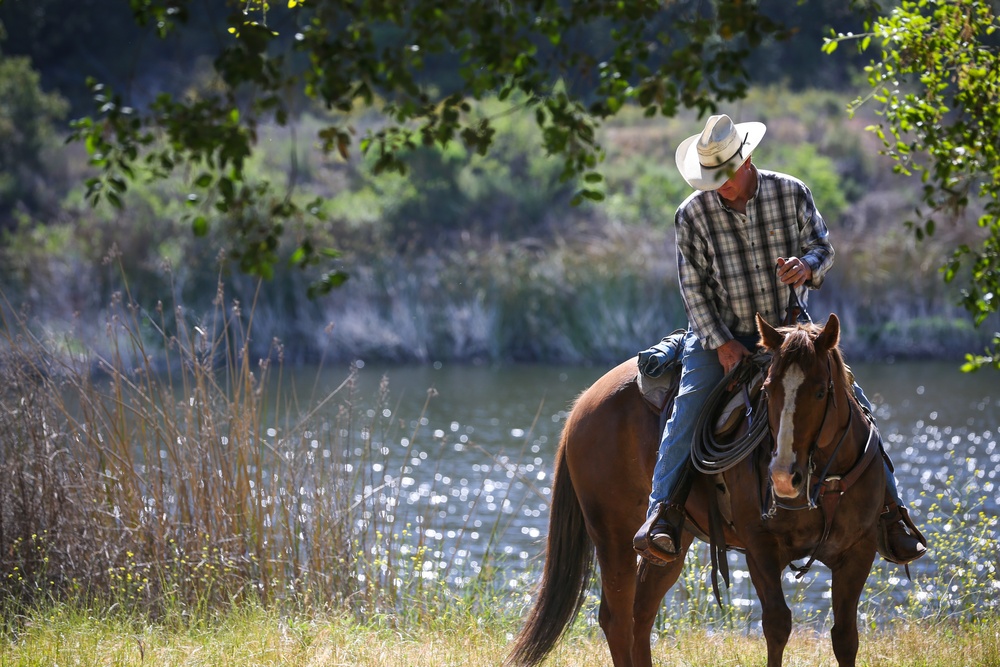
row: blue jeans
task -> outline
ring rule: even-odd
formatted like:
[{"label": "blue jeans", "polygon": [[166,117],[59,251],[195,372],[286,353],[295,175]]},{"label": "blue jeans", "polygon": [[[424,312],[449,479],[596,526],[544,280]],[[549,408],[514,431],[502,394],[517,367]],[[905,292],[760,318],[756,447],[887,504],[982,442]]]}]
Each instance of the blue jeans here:
[{"label": "blue jeans", "polygon": [[[684,465],[690,457],[697,419],[709,395],[725,375],[715,350],[704,350],[696,335],[689,331],[684,340],[680,384],[671,415],[665,426],[653,475],[648,514],[649,516],[656,505],[667,500],[683,469]],[[737,340],[752,352],[757,346],[757,336],[736,336]],[[886,466],[887,486],[893,497],[898,500],[898,495],[893,475]],[[859,385],[854,383],[854,392],[860,403],[868,409],[872,407]]]}]

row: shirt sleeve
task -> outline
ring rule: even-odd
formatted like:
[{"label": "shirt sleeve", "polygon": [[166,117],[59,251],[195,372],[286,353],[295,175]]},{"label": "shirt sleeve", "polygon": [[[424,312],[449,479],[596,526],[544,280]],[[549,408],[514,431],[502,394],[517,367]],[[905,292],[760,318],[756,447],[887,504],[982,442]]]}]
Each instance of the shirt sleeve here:
[{"label": "shirt sleeve", "polygon": [[827,273],[833,265],[835,252],[829,238],[829,231],[825,222],[815,205],[813,197],[808,187],[802,184],[803,193],[798,206],[798,222],[802,241],[801,258],[812,268],[812,276],[806,286],[812,289],[819,289]]},{"label": "shirt sleeve", "polygon": [[711,270],[712,261],[704,235],[698,231],[696,221],[684,213],[690,208],[690,201],[688,206],[681,205],[675,216],[675,226],[677,242],[677,254],[678,276],[681,293],[691,329],[698,337],[704,349],[716,349],[734,337],[722,320],[710,297],[711,291],[710,286],[714,280]]}]

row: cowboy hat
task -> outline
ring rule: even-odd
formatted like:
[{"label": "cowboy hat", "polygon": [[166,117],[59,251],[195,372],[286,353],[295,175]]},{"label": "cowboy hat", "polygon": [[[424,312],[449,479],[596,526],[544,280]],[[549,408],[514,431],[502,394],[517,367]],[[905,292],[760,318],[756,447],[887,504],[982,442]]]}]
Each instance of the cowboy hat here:
[{"label": "cowboy hat", "polygon": [[715,190],[722,186],[735,170],[745,161],[760,142],[766,131],[766,126],[759,122],[747,122],[735,124],[727,114],[712,115],[707,121],[703,131],[686,139],[678,146],[675,156],[677,166],[685,181],[692,187],[699,190]]}]

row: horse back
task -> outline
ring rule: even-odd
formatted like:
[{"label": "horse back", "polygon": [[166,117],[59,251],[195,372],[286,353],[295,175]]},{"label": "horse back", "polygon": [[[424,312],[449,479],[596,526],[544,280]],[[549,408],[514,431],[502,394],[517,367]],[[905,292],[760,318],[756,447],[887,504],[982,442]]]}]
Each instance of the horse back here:
[{"label": "horse back", "polygon": [[602,517],[630,517],[628,530],[635,531],[644,519],[659,442],[659,416],[642,397],[637,382],[637,362],[634,357],[607,372],[577,398],[563,431],[558,457],[563,457],[588,521],[600,521]]}]

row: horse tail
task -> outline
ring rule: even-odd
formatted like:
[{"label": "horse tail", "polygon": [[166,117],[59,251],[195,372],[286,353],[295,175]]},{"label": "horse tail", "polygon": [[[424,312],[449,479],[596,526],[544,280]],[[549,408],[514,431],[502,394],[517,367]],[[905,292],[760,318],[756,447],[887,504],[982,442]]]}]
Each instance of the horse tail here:
[{"label": "horse tail", "polygon": [[552,649],[579,611],[585,599],[594,566],[594,546],[587,532],[585,520],[568,468],[565,451],[568,428],[564,432],[558,452],[553,482],[546,555],[542,578],[534,605],[504,664],[511,667],[531,667],[538,664]]}]

